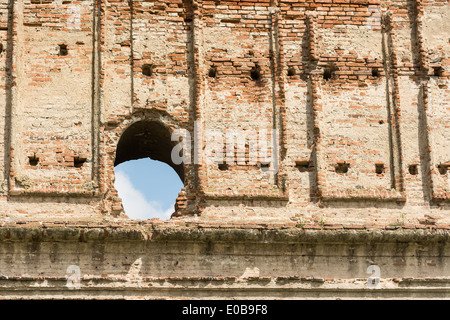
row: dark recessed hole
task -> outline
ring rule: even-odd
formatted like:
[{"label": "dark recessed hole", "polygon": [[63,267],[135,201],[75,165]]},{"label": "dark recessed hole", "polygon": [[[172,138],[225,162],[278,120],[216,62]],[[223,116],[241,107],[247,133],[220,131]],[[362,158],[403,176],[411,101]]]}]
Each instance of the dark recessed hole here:
[{"label": "dark recessed hole", "polygon": [[154,67],[152,64],[144,64],[142,67],[142,74],[146,76],[152,76]]},{"label": "dark recessed hole", "polygon": [[433,75],[437,77],[439,77],[443,76],[444,70],[444,68],[440,66],[438,67],[433,67]]},{"label": "dark recessed hole", "polygon": [[324,69],[323,75],[323,79],[326,80],[326,81],[331,79],[334,75],[334,73],[339,69],[333,64],[329,64],[331,65],[327,65]]},{"label": "dark recessed hole", "polygon": [[74,167],[78,168],[82,167],[84,163],[85,163],[87,159],[85,158],[78,157],[74,157]]},{"label": "dark recessed hole", "polygon": [[320,136],[320,128],[316,127],[314,127],[313,132],[315,136]]},{"label": "dark recessed hole", "polygon": [[208,75],[209,77],[216,78],[217,74],[217,67],[213,66],[209,69]]},{"label": "dark recessed hole", "polygon": [[379,120],[379,124],[381,125],[384,124],[384,120]]},{"label": "dark recessed hole", "polygon": [[287,71],[287,75],[291,77],[291,76],[295,76],[296,75],[296,71],[294,67],[289,67]]},{"label": "dark recessed hole", "polygon": [[179,164],[175,164],[172,157],[174,148],[177,147],[179,142],[171,141],[171,134],[167,126],[158,121],[142,120],[135,123],[128,127],[122,135],[118,143],[114,165],[116,166],[127,161],[149,158],[152,160],[163,162],[173,168],[180,178],[183,183],[185,179],[183,161]]},{"label": "dark recessed hole", "polygon": [[380,174],[379,175],[384,173],[385,172],[385,168],[383,163],[379,163],[375,164],[375,170],[376,174]]},{"label": "dark recessed hole", "polygon": [[261,79],[261,70],[260,66],[256,64],[251,70],[250,73],[252,80],[257,81]]},{"label": "dark recessed hole", "polygon": [[27,157],[29,158],[29,164],[32,166],[37,166],[39,162],[39,159],[35,154],[32,156]]},{"label": "dark recessed hole", "polygon": [[335,172],[338,173],[347,173],[350,165],[348,163],[342,162],[344,163],[338,163],[335,167]]},{"label": "dark recessed hole", "polygon": [[229,168],[228,164],[224,163],[220,163],[222,164],[218,164],[218,169],[222,171],[224,171],[228,170],[228,166]]},{"label": "dark recessed hole", "polygon": [[411,175],[417,175],[418,173],[418,165],[416,164],[412,164],[411,166],[410,164],[408,170]]},{"label": "dark recessed hole", "polygon": [[59,55],[62,56],[67,56],[68,54],[68,49],[66,44],[60,44],[59,47]]},{"label": "dark recessed hole", "polygon": [[332,75],[332,73],[330,69],[325,69],[323,74],[323,78],[324,80],[328,80],[331,79]]},{"label": "dark recessed hole", "polygon": [[4,50],[4,48],[2,43],[0,43],[0,55]]},{"label": "dark recessed hole", "polygon": [[260,163],[260,168],[265,169],[271,168],[270,167],[270,162],[268,163]]},{"label": "dark recessed hole", "polygon": [[448,166],[444,164],[440,164],[436,167],[438,167],[439,172],[441,175],[445,175],[446,174],[448,170]]},{"label": "dark recessed hole", "polygon": [[306,160],[298,160],[300,161],[296,161],[295,167],[301,172],[305,172],[309,170],[310,168],[310,161]]},{"label": "dark recessed hole", "polygon": [[378,68],[374,67],[371,69],[371,73],[372,77],[378,77],[380,76],[380,72]]}]

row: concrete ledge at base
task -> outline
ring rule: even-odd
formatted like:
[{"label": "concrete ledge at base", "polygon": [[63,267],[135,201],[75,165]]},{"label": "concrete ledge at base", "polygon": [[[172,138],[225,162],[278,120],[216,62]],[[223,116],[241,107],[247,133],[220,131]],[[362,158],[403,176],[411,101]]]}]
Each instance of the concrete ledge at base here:
[{"label": "concrete ledge at base", "polygon": [[[63,224],[5,224],[0,227],[0,298],[54,298],[87,299],[103,297],[109,299],[140,298],[150,299],[219,298],[266,299],[277,298],[425,298],[450,298],[450,230],[443,228],[382,228],[364,229],[324,228],[320,229],[273,225],[237,225],[229,226],[200,223],[133,223],[124,224],[80,223],[71,222]],[[376,266],[379,270],[380,290],[367,288],[367,281]],[[81,289],[69,290],[66,285],[74,270],[79,270]]]},{"label": "concrete ledge at base", "polygon": [[190,241],[275,242],[289,243],[304,242],[365,242],[369,241],[382,242],[400,241],[405,242],[445,242],[450,240],[450,230],[447,226],[411,227],[406,228],[402,227],[383,226],[359,228],[338,227],[334,225],[313,227],[309,226],[297,227],[293,225],[271,225],[267,224],[239,225],[192,223],[178,223],[154,224],[150,222],[145,223],[123,224],[103,224],[97,223],[91,224],[70,222],[54,224],[50,223],[36,224],[29,224],[11,223],[0,225],[0,241],[80,241],[170,241]]},{"label": "concrete ledge at base", "polygon": [[315,279],[288,277],[270,278],[266,277],[250,279],[215,277],[159,278],[93,277],[82,277],[76,287],[69,288],[67,284],[67,278],[49,277],[22,277],[10,278],[0,277],[0,294],[3,299],[130,299],[197,299],[252,299],[256,300],[273,299],[450,299],[450,278],[426,279],[381,279],[377,287],[369,288],[366,279]]}]

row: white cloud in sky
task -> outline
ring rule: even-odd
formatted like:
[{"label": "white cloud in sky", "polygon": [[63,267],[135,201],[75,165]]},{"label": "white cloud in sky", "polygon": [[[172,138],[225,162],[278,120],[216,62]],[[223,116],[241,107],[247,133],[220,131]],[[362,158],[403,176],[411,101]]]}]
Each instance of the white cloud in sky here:
[{"label": "white cloud in sky", "polygon": [[157,201],[151,201],[147,200],[142,192],[134,187],[128,176],[124,172],[117,170],[115,173],[115,186],[121,198],[126,215],[133,219],[144,219],[159,218],[165,220],[169,219],[174,210],[174,206],[170,206],[168,210],[163,209],[161,204]]}]

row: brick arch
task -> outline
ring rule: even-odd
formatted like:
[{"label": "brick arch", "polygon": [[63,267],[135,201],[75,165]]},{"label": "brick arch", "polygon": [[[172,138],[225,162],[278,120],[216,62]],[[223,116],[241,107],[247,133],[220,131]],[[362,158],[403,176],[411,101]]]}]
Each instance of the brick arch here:
[{"label": "brick arch", "polygon": [[176,143],[170,140],[172,131],[162,121],[148,120],[140,120],[130,125],[122,134],[117,144],[116,155],[114,163],[114,166],[127,161],[145,158],[149,158],[153,160],[157,160],[165,163],[172,167],[177,173],[182,181],[184,182],[184,168],[182,164],[174,164],[171,158],[171,152]]},{"label": "brick arch", "polygon": [[176,201],[175,216],[179,216],[181,211],[185,206],[186,186],[192,178],[186,175],[189,171],[186,164],[175,165],[171,160],[171,154],[172,148],[179,142],[171,140],[172,131],[183,128],[168,113],[152,110],[146,110],[135,114],[131,117],[122,117],[111,121],[105,128],[105,138],[107,154],[105,165],[105,177],[106,191],[104,201],[104,207],[106,211],[110,211],[112,215],[117,216],[124,213],[121,201],[114,186],[115,176],[114,167],[119,164],[131,160],[135,160],[149,157],[150,159],[164,162],[173,168],[180,178],[184,185]]}]

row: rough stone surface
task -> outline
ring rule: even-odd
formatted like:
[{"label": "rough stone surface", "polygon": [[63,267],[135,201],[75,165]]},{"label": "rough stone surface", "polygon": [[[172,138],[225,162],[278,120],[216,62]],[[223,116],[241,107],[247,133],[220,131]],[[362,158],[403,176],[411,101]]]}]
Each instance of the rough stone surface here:
[{"label": "rough stone surface", "polygon": [[[269,298],[377,297],[382,298],[449,297],[450,161],[450,39],[450,8],[448,0],[313,0],[248,0],[244,1],[168,0],[98,0],[94,1],[24,0],[0,0],[0,183],[0,293],[1,297],[154,298],[216,297]],[[184,182],[171,221],[132,221],[127,218],[114,185],[114,164],[143,157],[164,161],[173,167]],[[239,132],[242,137],[264,129],[269,139],[278,131],[278,141],[266,145],[270,162],[260,156],[251,159],[251,141],[229,150],[233,160],[225,166],[206,161],[180,164],[171,163],[171,152],[178,143],[170,138],[177,129],[187,130],[199,145],[188,152],[196,160],[208,146],[207,131]],[[81,269],[81,289],[67,289],[67,267],[73,265]],[[381,267],[380,289],[367,288],[367,268],[373,264]]]}]

